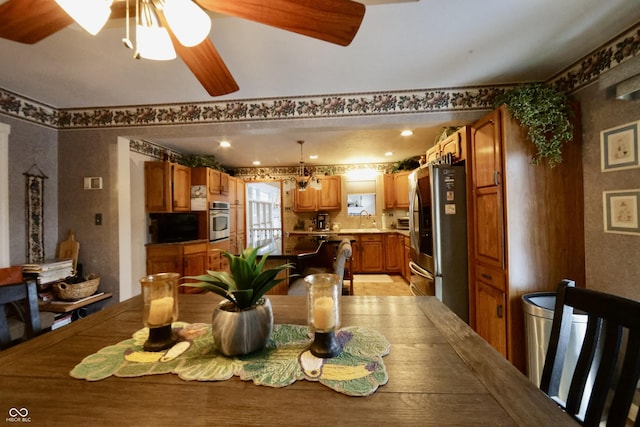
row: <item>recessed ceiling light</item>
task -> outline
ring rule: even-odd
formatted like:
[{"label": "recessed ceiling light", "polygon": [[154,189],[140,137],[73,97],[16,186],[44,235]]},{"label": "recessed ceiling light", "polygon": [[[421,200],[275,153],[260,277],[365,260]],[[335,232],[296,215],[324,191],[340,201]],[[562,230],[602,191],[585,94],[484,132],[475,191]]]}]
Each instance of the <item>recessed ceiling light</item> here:
[{"label": "recessed ceiling light", "polygon": [[314,160],[318,158],[318,155],[317,155],[313,154],[315,155],[310,155],[309,158],[310,159]]},{"label": "recessed ceiling light", "polygon": [[387,152],[385,152],[384,155],[387,156],[392,156],[393,154],[393,152],[389,151]]},{"label": "recessed ceiling light", "polygon": [[408,130],[404,130],[401,132],[401,136],[409,136],[413,135],[413,132],[414,131],[406,129]]},{"label": "recessed ceiling light", "polygon": [[227,141],[221,141],[219,145],[221,146],[219,147],[227,148],[231,146],[231,144]]},{"label": "recessed ceiling light", "polygon": [[262,163],[258,160],[254,161],[253,160],[252,164],[258,166],[256,165],[260,165]]}]

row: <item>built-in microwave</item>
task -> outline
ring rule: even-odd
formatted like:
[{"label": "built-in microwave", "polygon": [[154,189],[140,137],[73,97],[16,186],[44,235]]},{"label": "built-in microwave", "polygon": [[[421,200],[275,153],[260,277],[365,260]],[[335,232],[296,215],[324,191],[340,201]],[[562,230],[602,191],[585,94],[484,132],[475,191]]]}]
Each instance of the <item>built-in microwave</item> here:
[{"label": "built-in microwave", "polygon": [[209,239],[211,242],[229,239],[230,233],[229,212],[230,214],[229,203],[225,201],[215,201],[210,203],[209,210]]}]

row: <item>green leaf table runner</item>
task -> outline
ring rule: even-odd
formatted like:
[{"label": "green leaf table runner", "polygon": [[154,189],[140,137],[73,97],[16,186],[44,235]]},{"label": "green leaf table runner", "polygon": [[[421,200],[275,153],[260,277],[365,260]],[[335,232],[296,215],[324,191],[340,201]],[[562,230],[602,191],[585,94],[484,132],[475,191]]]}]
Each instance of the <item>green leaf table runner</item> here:
[{"label": "green leaf table runner", "polygon": [[181,379],[189,381],[221,381],[237,376],[243,380],[270,387],[285,387],[299,380],[317,381],[334,390],[350,396],[365,396],[373,394],[379,386],[387,383],[388,375],[382,358],[390,352],[390,344],[386,338],[376,331],[359,327],[346,327],[338,331],[337,337],[343,348],[341,355],[328,359],[316,358],[308,349],[311,342],[311,335],[308,326],[284,324],[275,325],[270,339],[265,349],[245,356],[226,357],[213,350],[210,324],[175,322],[173,328],[179,336],[179,343],[171,349],[164,352],[145,352],[142,347],[148,335],[148,329],[144,328],[134,333],[133,337],[102,349],[84,358],[70,373],[73,378],[97,381],[111,376],[122,377],[133,377],[158,374],[177,374]]}]

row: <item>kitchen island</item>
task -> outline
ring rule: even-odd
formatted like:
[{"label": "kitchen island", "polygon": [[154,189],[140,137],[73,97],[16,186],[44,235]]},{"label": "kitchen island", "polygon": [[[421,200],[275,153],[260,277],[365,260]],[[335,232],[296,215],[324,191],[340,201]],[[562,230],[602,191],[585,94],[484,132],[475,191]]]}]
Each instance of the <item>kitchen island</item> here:
[{"label": "kitchen island", "polygon": [[[372,395],[365,397],[350,397],[311,381],[298,381],[284,388],[260,386],[236,378],[217,382],[184,381],[171,374],[125,378],[111,377],[94,382],[71,378],[69,372],[87,356],[105,347],[127,339],[142,326],[142,302],[139,296],[110,307],[94,315],[0,353],[0,409],[4,414],[24,412],[33,425],[229,425],[439,425],[555,425],[575,425],[572,420],[515,368],[434,297],[342,297],[342,325],[367,327],[379,331],[391,344],[390,353],[383,358],[390,379]],[[221,299],[213,294],[196,295],[180,294],[180,322],[209,322],[213,306]],[[306,324],[306,301],[304,297],[272,296],[271,300],[276,324]]]}]

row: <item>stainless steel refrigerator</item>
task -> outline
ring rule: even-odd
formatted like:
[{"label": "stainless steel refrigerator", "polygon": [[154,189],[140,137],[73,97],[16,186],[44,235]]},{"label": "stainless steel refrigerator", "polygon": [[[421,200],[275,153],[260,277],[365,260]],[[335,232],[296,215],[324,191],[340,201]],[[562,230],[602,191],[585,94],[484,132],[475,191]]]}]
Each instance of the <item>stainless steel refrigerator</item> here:
[{"label": "stainless steel refrigerator", "polygon": [[410,176],[410,219],[412,288],[416,294],[433,294],[468,324],[469,318],[469,301],[468,278],[466,185],[464,166],[441,164],[432,164],[414,171]]}]

